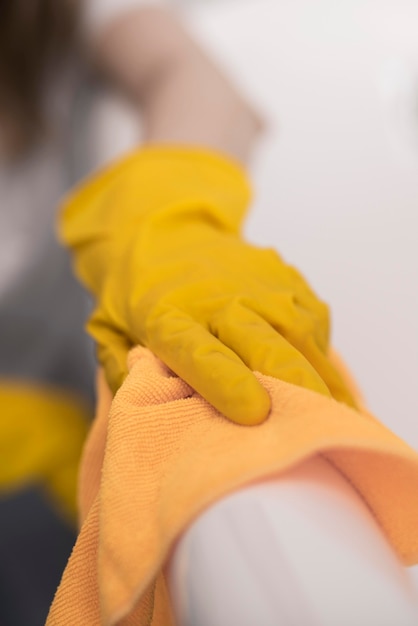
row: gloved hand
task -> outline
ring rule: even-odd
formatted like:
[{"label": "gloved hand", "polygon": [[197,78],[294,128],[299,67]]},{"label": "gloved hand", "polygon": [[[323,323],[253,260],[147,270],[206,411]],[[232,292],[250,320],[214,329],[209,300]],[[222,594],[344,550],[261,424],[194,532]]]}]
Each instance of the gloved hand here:
[{"label": "gloved hand", "polygon": [[0,494],[18,489],[31,484],[38,484],[48,492],[57,508],[69,519],[75,523],[77,514],[76,497],[78,467],[83,443],[87,433],[89,415],[85,407],[69,394],[44,388],[31,386],[21,383],[2,381],[0,385]]},{"label": "gloved hand", "polygon": [[97,298],[97,307],[88,327],[98,343],[98,353],[113,391],[118,388],[127,372],[126,355],[131,345],[145,345],[229,419],[242,424],[257,424],[267,417],[270,406],[269,396],[253,375],[252,369],[330,396],[353,405],[352,397],[328,358],[328,311],[296,270],[288,265],[272,249],[262,249],[245,243],[239,233],[250,194],[246,178],[238,167],[219,155],[191,149],[147,148],[129,157],[89,182],[68,199],[63,215],[61,232],[64,240],[74,250],[77,272]]}]

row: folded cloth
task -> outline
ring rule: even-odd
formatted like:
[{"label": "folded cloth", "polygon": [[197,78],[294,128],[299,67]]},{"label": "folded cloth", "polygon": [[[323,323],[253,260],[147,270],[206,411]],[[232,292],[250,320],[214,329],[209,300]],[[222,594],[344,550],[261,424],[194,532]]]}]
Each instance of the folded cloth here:
[{"label": "folded cloth", "polygon": [[100,398],[97,417],[86,445],[82,464],[80,497],[81,531],[51,608],[47,626],[87,626],[106,625],[169,626],[173,624],[163,568],[176,539],[194,518],[217,499],[251,482],[277,475],[314,454],[320,454],[341,471],[367,503],[402,562],[409,566],[418,562],[418,454],[365,410],[341,364],[339,368],[362,408],[357,410],[315,392],[260,374],[255,375],[271,396],[272,408],[269,418],[259,426],[249,427],[237,425],[227,420],[145,348],[135,348],[130,355],[128,376],[112,402],[103,377],[99,380]]}]

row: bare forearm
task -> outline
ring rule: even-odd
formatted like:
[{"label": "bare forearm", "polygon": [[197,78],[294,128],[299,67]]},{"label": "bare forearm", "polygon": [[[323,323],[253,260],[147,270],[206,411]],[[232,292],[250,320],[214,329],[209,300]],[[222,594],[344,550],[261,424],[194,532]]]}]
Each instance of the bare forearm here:
[{"label": "bare forearm", "polygon": [[170,143],[200,145],[219,150],[243,162],[247,161],[256,138],[261,128],[261,123],[259,118],[215,65],[208,59],[175,18],[166,11],[155,9],[142,9],[121,19],[110,27],[97,44],[96,54],[102,68],[127,91],[131,94],[141,108],[146,143]]}]

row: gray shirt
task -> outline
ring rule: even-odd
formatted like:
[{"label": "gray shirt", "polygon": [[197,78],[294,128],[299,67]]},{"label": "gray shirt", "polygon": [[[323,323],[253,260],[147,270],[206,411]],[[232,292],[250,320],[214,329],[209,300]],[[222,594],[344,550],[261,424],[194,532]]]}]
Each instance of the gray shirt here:
[{"label": "gray shirt", "polygon": [[92,344],[83,329],[90,306],[87,296],[72,274],[69,255],[57,242],[55,228],[58,206],[62,196],[88,166],[77,159],[76,122],[86,90],[80,74],[73,67],[60,81],[51,86],[51,95],[46,102],[46,112],[49,124],[47,137],[16,163],[0,163],[0,377],[47,383],[80,392],[85,396],[91,397],[94,364]]}]

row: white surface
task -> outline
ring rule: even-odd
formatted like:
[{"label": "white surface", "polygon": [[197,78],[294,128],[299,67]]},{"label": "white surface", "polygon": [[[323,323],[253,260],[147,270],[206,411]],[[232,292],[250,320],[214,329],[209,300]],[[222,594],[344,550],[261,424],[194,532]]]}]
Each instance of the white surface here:
[{"label": "white surface", "polygon": [[418,623],[418,603],[407,574],[398,561],[365,504],[345,479],[322,458],[316,457],[291,470],[278,479],[246,488],[225,498],[210,508],[189,527],[177,546],[169,567],[169,587],[178,626],[329,626],[412,626]]}]

